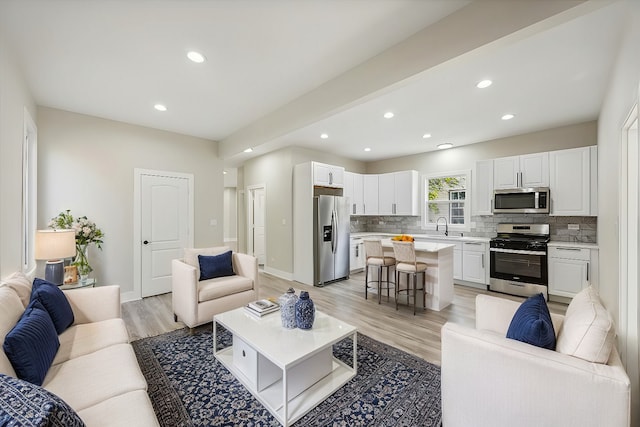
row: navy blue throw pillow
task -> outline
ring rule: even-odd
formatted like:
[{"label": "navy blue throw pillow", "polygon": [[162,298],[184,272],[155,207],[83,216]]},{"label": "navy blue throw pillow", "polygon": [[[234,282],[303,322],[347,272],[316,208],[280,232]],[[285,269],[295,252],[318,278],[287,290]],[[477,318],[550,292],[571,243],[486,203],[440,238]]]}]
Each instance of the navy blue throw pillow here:
[{"label": "navy blue throw pillow", "polygon": [[545,349],[555,350],[556,342],[555,332],[549,311],[544,296],[540,293],[529,298],[523,302],[517,310],[510,324],[506,337],[534,345]]},{"label": "navy blue throw pillow", "polygon": [[232,251],[228,251],[218,255],[210,256],[198,255],[198,257],[200,268],[200,281],[221,277],[230,276],[234,275],[232,263]]},{"label": "navy blue throw pillow", "polygon": [[55,284],[39,278],[36,278],[33,283],[31,300],[38,299],[50,315],[56,330],[59,335],[74,323],[74,317],[72,309],[65,295]]},{"label": "navy blue throw pillow", "polygon": [[49,391],[25,381],[2,374],[0,374],[0,426],[50,426],[81,427],[86,426],[73,409],[65,402],[57,396]]},{"label": "navy blue throw pillow", "polygon": [[17,375],[21,379],[37,385],[41,385],[54,359],[59,347],[59,339],[52,321],[47,311],[38,300],[32,300],[18,322],[10,332],[6,335],[3,348]]}]

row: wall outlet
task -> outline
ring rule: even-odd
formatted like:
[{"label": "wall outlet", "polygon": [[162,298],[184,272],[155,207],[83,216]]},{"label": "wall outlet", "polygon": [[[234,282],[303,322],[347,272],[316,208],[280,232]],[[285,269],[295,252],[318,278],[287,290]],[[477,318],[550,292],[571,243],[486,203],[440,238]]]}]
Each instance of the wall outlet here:
[{"label": "wall outlet", "polygon": [[568,230],[575,230],[575,231],[579,230],[579,224],[568,224]]}]

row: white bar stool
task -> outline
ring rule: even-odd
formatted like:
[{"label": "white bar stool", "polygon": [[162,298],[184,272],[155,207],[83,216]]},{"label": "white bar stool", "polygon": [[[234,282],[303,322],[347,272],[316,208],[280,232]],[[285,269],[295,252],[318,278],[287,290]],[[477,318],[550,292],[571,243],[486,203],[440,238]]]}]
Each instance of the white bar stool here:
[{"label": "white bar stool", "polygon": [[[411,305],[411,291],[413,294],[413,312],[414,316],[416,312],[416,301],[417,291],[422,291],[423,301],[423,307],[426,307],[426,276],[427,264],[421,262],[417,262],[415,252],[414,242],[392,241],[396,263],[396,276],[395,274],[396,288],[395,296],[396,300],[396,309],[398,309],[398,297],[401,292],[406,292],[408,305]],[[400,289],[400,274],[407,274],[407,287],[404,289]],[[422,286],[418,287],[417,277],[422,274]]]},{"label": "white bar stool", "polygon": [[[380,240],[364,240],[364,244],[366,260],[365,271],[365,299],[369,299],[367,295],[369,287],[369,283],[377,283],[374,281],[369,281],[369,268],[373,267],[377,268],[378,275],[377,277],[378,303],[381,303],[382,283],[386,284],[387,296],[389,299],[389,290],[395,283],[390,281],[389,277],[390,273],[390,269],[394,267],[396,263],[396,259],[393,257],[385,256],[382,245]],[[382,280],[383,269],[386,269],[386,280]]]}]

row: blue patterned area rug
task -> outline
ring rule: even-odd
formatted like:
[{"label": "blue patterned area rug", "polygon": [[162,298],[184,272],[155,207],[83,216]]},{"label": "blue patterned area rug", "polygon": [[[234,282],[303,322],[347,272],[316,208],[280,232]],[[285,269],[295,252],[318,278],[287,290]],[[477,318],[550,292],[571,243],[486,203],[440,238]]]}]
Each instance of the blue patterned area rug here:
[{"label": "blue patterned area rug", "polygon": [[[148,392],[161,426],[280,426],[279,422],[270,414],[234,376],[213,357],[212,328],[210,324],[199,328],[191,336],[186,328],[158,336],[132,342],[139,364],[148,383]],[[441,426],[440,368],[412,355],[358,333],[358,374],[336,392],[294,424],[301,426]],[[334,355],[350,365],[352,360],[352,340],[345,340],[334,346]],[[219,335],[219,346],[228,346],[231,342],[231,335],[223,330]]]}]

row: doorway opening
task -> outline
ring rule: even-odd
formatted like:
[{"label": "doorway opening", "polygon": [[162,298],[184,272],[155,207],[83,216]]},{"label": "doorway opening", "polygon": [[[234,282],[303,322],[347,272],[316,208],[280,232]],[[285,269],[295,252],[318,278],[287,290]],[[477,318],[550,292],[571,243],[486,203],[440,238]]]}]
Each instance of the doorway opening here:
[{"label": "doorway opening", "polygon": [[[621,359],[631,380],[631,394],[637,396],[640,389],[640,317],[637,312],[640,305],[640,293],[638,287],[638,280],[640,280],[640,166],[640,152],[638,132],[638,105],[636,104],[629,115],[622,129],[622,133],[620,165],[620,205],[619,209],[620,225],[619,305],[619,342]],[[632,423],[640,419],[640,409],[636,399],[632,400],[631,415]]]},{"label": "doorway opening", "polygon": [[264,267],[266,259],[266,185],[255,185],[247,188],[248,201],[247,206],[247,253],[257,258],[260,266]]}]

